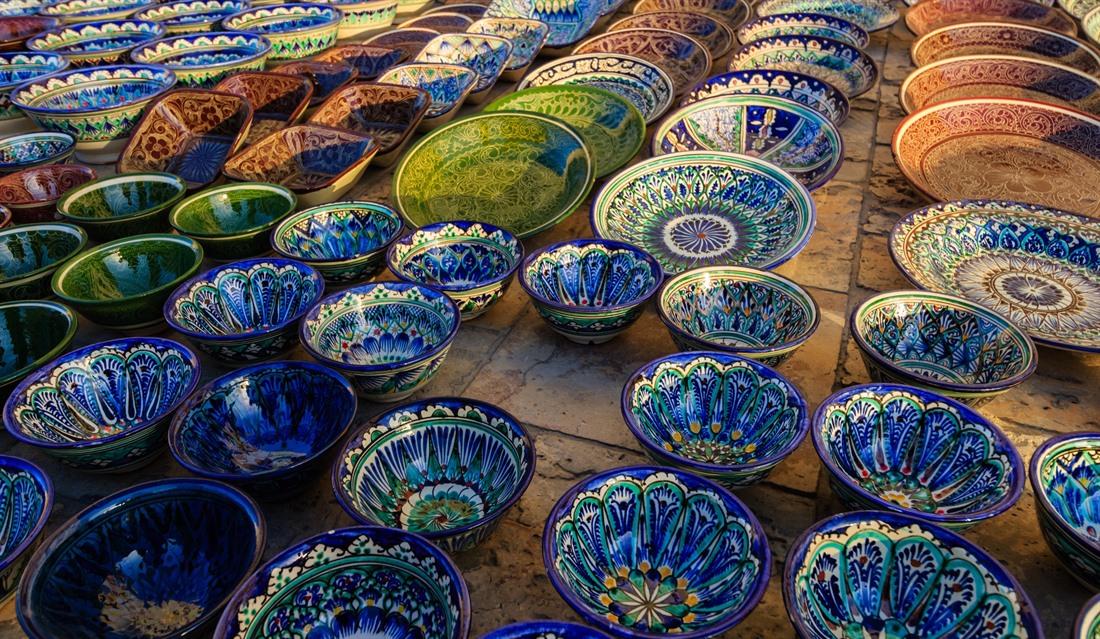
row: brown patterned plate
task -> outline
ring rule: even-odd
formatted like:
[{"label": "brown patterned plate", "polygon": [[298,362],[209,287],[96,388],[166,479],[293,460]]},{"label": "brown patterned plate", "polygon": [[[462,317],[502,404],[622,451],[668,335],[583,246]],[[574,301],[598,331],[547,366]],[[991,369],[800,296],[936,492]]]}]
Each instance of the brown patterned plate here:
[{"label": "brown patterned plate", "polygon": [[657,29],[626,29],[596,36],[578,45],[574,50],[573,54],[602,53],[613,53],[634,56],[648,61],[665,71],[673,82],[677,96],[693,87],[709,75],[712,59],[706,47],[694,38],[672,31]]},{"label": "brown patterned plate", "polygon": [[1100,218],[1100,119],[1072,109],[1036,101],[992,98],[950,100],[918,111],[904,120],[895,131],[892,146],[895,162],[912,185],[932,200],[991,199],[1023,201]]},{"label": "brown patterned plate", "polygon": [[915,41],[911,47],[910,54],[915,65],[920,67],[947,59],[977,55],[1013,55],[1061,64],[1092,74],[1100,72],[1100,52],[1083,41],[1045,28],[989,22],[948,26],[929,33]]},{"label": "brown patterned plate", "polygon": [[674,11],[698,13],[714,16],[725,21],[731,28],[735,29],[745,22],[750,16],[752,11],[748,2],[744,0],[642,0],[633,7],[633,14],[639,14],[660,11]]},{"label": "brown patterned plate", "polygon": [[706,46],[713,60],[725,55],[733,46],[735,39],[734,31],[719,20],[707,15],[682,11],[654,11],[656,12],[635,14],[624,18],[611,25],[606,31],[611,32],[639,28],[650,28],[667,29],[691,37]]},{"label": "brown patterned plate", "polygon": [[394,161],[427,112],[432,101],[429,93],[421,88],[399,85],[371,83],[356,83],[340,90],[327,99],[309,119],[309,123],[354,131],[370,135],[380,147],[373,161],[376,166],[388,166]]},{"label": "brown patterned plate", "polygon": [[247,72],[234,74],[218,83],[213,90],[246,97],[253,109],[253,121],[244,145],[249,145],[271,133],[296,123],[308,106],[313,93],[313,84],[305,77],[268,72]]},{"label": "brown patterned plate", "polygon": [[905,17],[906,26],[915,34],[921,36],[948,25],[976,22],[1001,22],[1045,27],[1072,36],[1076,35],[1077,29],[1074,21],[1058,9],[1027,0],[923,0],[907,10]]}]

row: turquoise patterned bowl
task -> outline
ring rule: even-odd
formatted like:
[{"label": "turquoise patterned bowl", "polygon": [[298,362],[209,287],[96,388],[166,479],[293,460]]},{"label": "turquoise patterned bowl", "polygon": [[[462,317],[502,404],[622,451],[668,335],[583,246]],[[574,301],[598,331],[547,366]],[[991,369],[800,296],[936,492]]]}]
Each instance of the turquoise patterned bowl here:
[{"label": "turquoise patterned bowl", "polygon": [[165,25],[168,35],[180,35],[192,33],[213,31],[221,20],[228,16],[251,8],[251,0],[177,0],[150,6],[134,14],[134,19],[160,22]]},{"label": "turquoise patterned bowl", "polygon": [[501,77],[507,81],[519,81],[543,47],[549,34],[549,25],[541,21],[519,18],[480,18],[468,28],[468,33],[497,36],[507,39],[512,45],[512,51]]},{"label": "turquoise patterned bowl", "polygon": [[740,27],[737,32],[738,41],[745,44],[756,40],[779,36],[798,35],[828,38],[845,42],[857,48],[865,49],[870,43],[869,33],[859,25],[839,17],[819,13],[803,12],[766,15],[747,22]]},{"label": "turquoise patterned bowl", "polygon": [[471,399],[455,398],[433,398],[400,405],[371,420],[350,437],[333,467],[332,478],[336,497],[346,512],[359,523],[382,525],[419,534],[451,553],[468,550],[490,537],[524,493],[535,472],[534,440],[513,416],[493,405]]},{"label": "turquoise patterned bowl", "polygon": [[874,60],[861,49],[840,41],[821,37],[792,35],[766,38],[747,43],[730,56],[728,66],[729,71],[765,69],[793,71],[805,74],[828,83],[841,91],[850,99],[865,93],[875,86],[879,78],[879,70]]},{"label": "turquoise patterned bowl", "polygon": [[176,231],[198,242],[210,258],[217,261],[227,261],[264,254],[270,250],[268,236],[275,226],[294,211],[297,205],[297,196],[289,189],[280,185],[257,182],[240,182],[207,189],[180,201],[169,213],[168,221]]},{"label": "turquoise patterned bowl", "polygon": [[692,89],[682,99],[679,105],[684,106],[719,95],[735,94],[769,95],[791,100],[810,107],[826,115],[838,128],[849,116],[850,104],[846,96],[832,85],[807,75],[791,71],[760,69],[758,70],[732,71],[712,76]]},{"label": "turquoise patterned bowl", "polygon": [[817,330],[820,314],[816,302],[807,291],[791,280],[769,272],[752,268],[715,266],[696,269],[668,278],[657,299],[657,312],[681,351],[716,351],[748,357],[770,366],[777,366],[787,360]]},{"label": "turquoise patterned bowl", "polygon": [[55,53],[33,53],[21,52],[0,52],[0,134],[10,134],[34,131],[38,128],[18,107],[11,102],[9,95],[12,89],[32,79],[40,78],[60,72],[69,67],[70,63],[66,57]]},{"label": "turquoise patterned bowl", "polygon": [[698,474],[734,490],[764,480],[775,467],[797,449],[809,431],[808,411],[801,393],[791,382],[763,364],[733,355],[715,352],[690,352],[665,356],[643,366],[628,379],[621,395],[621,409],[628,428],[650,458],[662,465]]},{"label": "turquoise patterned bowl", "polygon": [[42,468],[17,456],[0,456],[0,507],[7,517],[5,535],[0,548],[0,600],[5,602],[15,594],[22,574],[30,559],[42,541],[42,535],[53,508],[55,495],[52,481]]},{"label": "turquoise patterned bowl", "polygon": [[606,0],[494,0],[482,17],[491,18],[518,18],[538,20],[547,24],[550,29],[545,45],[556,53],[577,43],[591,31],[608,1]]},{"label": "turquoise patterned bowl", "polygon": [[[14,386],[30,373],[66,351],[75,335],[78,324],[77,315],[65,305],[50,301],[19,300],[0,304],[0,401],[6,400]],[[0,576],[0,585],[4,580]]]},{"label": "turquoise patterned bowl", "polygon": [[65,23],[75,24],[97,21],[125,19],[140,10],[157,2],[157,0],[63,0],[55,2],[51,2],[40,9],[39,15],[56,18]]},{"label": "turquoise patterned bowl", "polygon": [[343,12],[334,6],[312,3],[294,3],[258,7],[237,13],[223,19],[221,25],[227,31],[242,31],[255,33],[265,37],[272,43],[268,60],[275,61],[293,60],[311,57],[336,45],[339,27],[344,18]]},{"label": "turquoise patterned bowl", "polygon": [[94,67],[128,63],[127,54],[136,47],[164,37],[166,30],[162,24],[156,22],[132,20],[118,20],[116,21],[94,22],[64,26],[44,32],[29,39],[25,45],[31,51],[57,53],[67,58],[74,67]]},{"label": "turquoise patterned bowl", "polygon": [[1100,486],[1100,433],[1086,432],[1058,436],[1047,441],[1036,450],[1031,459],[1029,477],[1034,494],[1041,531],[1051,551],[1073,577],[1091,590],[1100,589],[1100,517],[1091,505]]},{"label": "turquoise patterned bowl", "polygon": [[460,314],[456,305],[443,293],[417,285],[393,282],[381,282],[359,286],[328,296],[308,311],[300,325],[299,337],[306,351],[317,360],[338,370],[351,380],[362,397],[372,401],[385,403],[398,401],[419,390],[435,376],[445,359],[460,325]]},{"label": "turquoise patterned bowl", "polygon": [[767,16],[803,12],[812,12],[841,18],[857,25],[870,33],[886,29],[898,21],[900,13],[891,3],[881,0],[763,0],[756,5],[755,12],[757,16]]},{"label": "turquoise patterned bowl", "polygon": [[65,163],[75,150],[75,141],[70,134],[56,132],[30,132],[0,139],[0,177],[29,168]]},{"label": "turquoise patterned bowl", "polygon": [[386,30],[392,25],[397,14],[399,0],[324,0],[324,4],[337,5],[344,15],[338,31],[338,37],[340,41],[358,40],[371,34]]},{"label": "turquoise patterned bowl", "polygon": [[496,83],[511,56],[512,43],[502,37],[464,33],[456,34],[442,34],[427,43],[413,61],[418,63],[451,64],[468,67],[477,73],[477,79],[467,98],[469,104],[481,104],[488,96],[489,92]]},{"label": "turquoise patterned bowl", "polygon": [[67,191],[58,202],[57,209],[62,218],[81,227],[94,239],[101,242],[147,233],[167,232],[169,228],[167,217],[170,208],[186,194],[187,186],[183,179],[173,174],[152,172],[148,173],[125,173],[97,179]]},{"label": "turquoise patterned bowl", "polygon": [[181,35],[160,40],[137,47],[129,55],[135,63],[165,66],[176,74],[180,88],[210,89],[223,79],[237,73],[251,71],[263,71],[267,57],[272,47],[271,42],[263,36],[244,32],[224,32]]},{"label": "turquoise patterned bowl", "polygon": [[0,229],[0,301],[41,299],[51,296],[50,281],[54,273],[59,267],[82,251],[88,240],[87,233],[80,228],[69,224],[47,222],[43,223],[26,224]]},{"label": "turquoise patterned bowl", "polygon": [[430,94],[431,101],[418,127],[418,131],[427,132],[451,120],[464,102],[478,79],[477,73],[472,69],[460,65],[429,63],[410,63],[396,66],[388,70],[377,78],[378,83],[408,86],[422,89]]}]

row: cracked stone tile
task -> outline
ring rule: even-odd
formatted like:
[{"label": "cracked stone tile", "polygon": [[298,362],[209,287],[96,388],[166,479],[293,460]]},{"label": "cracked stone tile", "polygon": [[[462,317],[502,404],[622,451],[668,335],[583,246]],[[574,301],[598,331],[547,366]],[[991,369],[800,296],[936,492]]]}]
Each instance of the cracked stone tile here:
[{"label": "cracked stone tile", "polygon": [[850,112],[849,118],[841,125],[840,129],[843,138],[845,150],[845,162],[868,162],[871,158],[871,154],[874,144],[876,114],[872,111],[855,110]]},{"label": "cracked stone tile", "polygon": [[793,279],[801,285],[841,292],[846,291],[849,285],[854,262],[853,249],[858,233],[862,190],[851,184],[834,181],[814,192],[813,197],[817,211],[817,219],[814,233],[807,245],[795,258],[775,269],[777,273]]},{"label": "cracked stone tile", "polygon": [[897,269],[889,255],[886,238],[881,236],[865,235],[862,240],[860,253],[858,278],[857,283],[861,287],[878,292],[909,289],[914,288],[902,275]]}]

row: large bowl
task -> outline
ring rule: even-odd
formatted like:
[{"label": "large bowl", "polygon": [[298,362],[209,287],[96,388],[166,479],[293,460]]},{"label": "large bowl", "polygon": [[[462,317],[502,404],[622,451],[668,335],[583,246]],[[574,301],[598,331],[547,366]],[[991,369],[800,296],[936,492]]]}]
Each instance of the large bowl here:
[{"label": "large bowl", "polygon": [[237,365],[249,364],[284,355],[297,345],[296,334],[298,321],[323,294],[324,284],[319,273],[313,268],[295,261],[275,258],[265,258],[235,262],[218,267],[184,282],[170,295],[164,305],[164,315],[169,326],[184,335],[195,348],[224,364]]},{"label": "large bowl", "polygon": [[32,555],[41,543],[41,537],[54,505],[54,488],[49,476],[38,466],[25,459],[6,455],[0,457],[0,509],[5,515],[5,534],[0,545],[0,601],[5,602],[14,595],[21,576]]},{"label": "large bowl", "polygon": [[64,263],[82,251],[88,240],[87,234],[80,228],[69,224],[57,223],[38,223],[21,225],[0,229],[0,301],[40,299],[51,296],[50,281],[55,271]]},{"label": "large bowl", "polygon": [[860,49],[843,42],[822,37],[802,36],[778,36],[753,41],[744,45],[729,57],[728,67],[729,71],[738,71],[762,69],[792,71],[804,74],[826,82],[840,90],[850,99],[865,93],[875,86],[879,78],[878,66],[870,56]]},{"label": "large bowl", "polygon": [[633,56],[647,60],[665,71],[672,80],[675,94],[679,95],[687,91],[709,75],[712,62],[710,53],[700,42],[688,36],[670,30],[637,28],[604,33],[584,41],[573,50],[573,54],[600,53],[610,53]]},{"label": "large bowl", "polygon": [[28,168],[0,178],[0,200],[11,212],[14,223],[21,224],[52,221],[58,219],[57,206],[60,198],[70,190],[97,178],[97,172],[82,165],[56,164]]},{"label": "large bowl", "polygon": [[181,637],[198,635],[218,615],[240,581],[258,565],[266,542],[266,524],[257,504],[234,488],[213,481],[196,479],[170,479],[139,484],[100,500],[74,516],[47,539],[33,557],[19,586],[16,611],[23,629],[31,639],[92,639],[106,637]]},{"label": "large bowl", "polygon": [[477,73],[477,79],[467,98],[469,104],[481,104],[488,96],[489,92],[496,83],[511,56],[512,44],[506,39],[495,36],[461,33],[455,34],[442,34],[427,43],[413,61],[418,63],[451,64],[469,68]]},{"label": "large bowl", "polygon": [[[18,300],[0,303],[0,344],[4,345],[0,353],[0,401],[6,400],[15,385],[33,371],[67,351],[78,326],[77,316],[72,310],[60,303],[49,301]],[[5,581],[0,576],[0,585]]]},{"label": "large bowl", "polygon": [[245,141],[246,145],[253,144],[270,133],[283,129],[296,123],[304,113],[310,103],[313,90],[313,84],[306,78],[269,72],[247,72],[235,74],[226,78],[213,87],[214,91],[228,93],[244,97],[253,108],[252,124]]},{"label": "large bowl", "polygon": [[417,129],[422,132],[429,131],[451,120],[464,102],[477,81],[477,73],[470,68],[458,65],[430,63],[409,63],[394,67],[386,71],[377,79],[378,83],[412,87],[428,92],[430,101]]},{"label": "large bowl", "polygon": [[252,8],[250,0],[176,0],[150,6],[134,14],[134,19],[160,22],[164,24],[168,35],[181,35],[191,33],[213,31],[224,17]]},{"label": "large bowl", "polygon": [[331,5],[311,3],[293,3],[258,7],[237,13],[223,19],[220,24],[226,31],[242,31],[255,33],[265,37],[272,43],[268,58],[272,61],[292,60],[311,57],[336,45],[339,27],[344,18],[344,12]]},{"label": "large bowl", "polygon": [[483,17],[492,18],[518,18],[538,20],[547,24],[550,29],[545,45],[548,48],[561,50],[578,42],[592,29],[606,3],[606,0],[494,0],[490,4]]},{"label": "large bowl", "polygon": [[243,489],[260,499],[283,500],[301,493],[328,468],[326,456],[343,438],[355,415],[358,404],[353,389],[341,375],[323,366],[307,362],[286,361],[260,364],[219,377],[195,392],[178,410],[169,427],[168,442],[174,458],[190,472]]},{"label": "large bowl", "polygon": [[158,0],[63,0],[48,3],[39,10],[39,15],[57,18],[63,23],[76,24],[95,21],[125,19],[131,16],[138,11],[155,3]]},{"label": "large bowl", "polygon": [[[491,404],[464,398],[433,398],[401,405],[369,421],[351,436],[333,467],[332,479],[336,497],[346,512],[359,523],[382,525],[417,533],[451,553],[465,551],[486,540],[495,531],[528,487],[535,470],[534,440],[513,416]],[[416,469],[433,469],[427,474]]]},{"label": "large bowl", "polygon": [[35,53],[16,51],[18,52],[0,52],[0,134],[10,134],[37,131],[38,127],[10,100],[10,93],[12,89],[30,80],[54,74],[64,70],[70,66],[68,59],[57,53]]},{"label": "large bowl", "polygon": [[[975,55],[1015,55],[1042,61],[1061,64],[1095,76],[1100,70],[1100,50],[1074,37],[1045,28],[996,22],[979,22],[954,25],[937,29],[916,40],[910,47],[910,56],[916,67],[923,67],[940,61]],[[986,96],[979,94],[973,97],[999,97],[994,95]],[[1024,96],[1004,96],[1009,97],[1028,97]]]},{"label": "large bowl", "polygon": [[737,39],[744,45],[755,40],[781,36],[796,35],[827,38],[844,42],[859,48],[866,48],[870,42],[870,37],[867,31],[857,24],[839,17],[825,14],[808,12],[804,13],[795,12],[761,16],[742,25],[737,32]]},{"label": "large bowl", "polygon": [[973,22],[996,22],[1044,27],[1072,36],[1077,36],[1077,27],[1074,21],[1055,7],[1027,0],[931,0],[926,3],[919,3],[908,9],[905,16],[905,24],[916,36],[922,36],[940,27]]},{"label": "large bowl", "polygon": [[68,25],[46,31],[29,39],[25,47],[32,51],[57,53],[67,58],[74,67],[94,67],[128,63],[127,54],[136,47],[164,37],[166,30],[160,23],[134,20],[115,20],[110,21]]},{"label": "large bowl", "polygon": [[0,176],[6,175],[30,168],[65,163],[73,153],[75,148],[75,139],[69,134],[46,131],[19,134],[0,139]]},{"label": "large bowl", "polygon": [[759,602],[770,578],[771,556],[766,537],[754,515],[731,493],[710,481],[680,470],[652,467],[630,467],[602,472],[581,481],[561,497],[548,516],[543,536],[543,558],[553,587],[585,621],[624,639],[654,639],[672,634],[689,639],[716,637],[741,622]]},{"label": "large bowl", "polygon": [[177,35],[140,46],[130,52],[131,59],[138,63],[164,66],[176,74],[180,88],[211,89],[221,80],[237,73],[263,70],[272,45],[268,39],[261,35],[243,32],[224,32]]},{"label": "large bowl", "polygon": [[331,96],[309,118],[310,123],[360,132],[371,136],[380,147],[372,162],[375,166],[389,166],[396,160],[431,107],[432,98],[429,92],[418,87],[371,83],[356,83],[342,89]]},{"label": "large bowl", "polygon": [[64,219],[83,228],[93,239],[102,242],[145,233],[165,232],[169,230],[167,219],[169,209],[186,194],[186,182],[174,173],[145,173],[123,173],[95,180],[67,191],[57,204],[57,211]]},{"label": "large bowl", "polygon": [[765,479],[775,467],[796,450],[809,431],[809,419],[805,400],[793,384],[770,368],[752,360],[717,352],[689,352],[661,357],[643,366],[628,379],[622,391],[621,410],[627,426],[646,454],[659,464],[698,474],[732,489],[749,486]]},{"label": "large bowl", "polygon": [[1100,433],[1086,432],[1058,436],[1045,441],[1033,454],[1030,464],[1030,480],[1037,504],[1036,510],[1043,536],[1052,552],[1074,578],[1091,590],[1100,589],[1100,519],[1090,506],[1100,482],[1100,467],[1097,463],[1097,452],[1100,448]]},{"label": "large bowl", "polygon": [[176,231],[198,242],[211,259],[225,261],[261,255],[269,250],[268,235],[273,227],[295,210],[299,200],[291,190],[279,185],[261,182],[245,182],[228,184],[199,192],[179,202],[169,213],[169,222]]},{"label": "large bowl", "polygon": [[755,12],[757,16],[809,12],[838,17],[856,24],[870,33],[886,29],[898,21],[900,13],[892,4],[883,0],[764,0],[756,5]]},{"label": "large bowl", "polygon": [[14,390],[4,406],[4,422],[8,432],[17,440],[42,450],[65,464],[81,470],[97,472],[125,472],[151,463],[166,446],[165,436],[171,414],[197,386],[200,372],[197,357],[183,345],[167,339],[149,338],[126,338],[99,343],[73,351],[56,359],[27,376]]},{"label": "large bowl", "polygon": [[758,69],[742,71],[732,71],[712,76],[695,87],[683,96],[680,103],[681,107],[713,97],[729,94],[767,95],[791,100],[813,108],[827,117],[838,128],[848,117],[850,106],[849,101],[843,93],[831,85],[814,77],[791,71]]}]

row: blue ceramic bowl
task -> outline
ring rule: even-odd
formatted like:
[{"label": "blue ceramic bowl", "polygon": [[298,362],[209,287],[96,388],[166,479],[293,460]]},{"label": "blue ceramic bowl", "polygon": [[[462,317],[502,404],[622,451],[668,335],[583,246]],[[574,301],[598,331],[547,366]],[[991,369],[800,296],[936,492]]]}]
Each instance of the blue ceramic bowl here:
[{"label": "blue ceramic bowl", "polygon": [[30,373],[66,351],[75,335],[78,324],[76,313],[63,304],[51,301],[18,300],[0,304],[0,401],[6,400],[17,383]]},{"label": "blue ceramic bowl", "polygon": [[214,380],[191,395],[174,417],[169,428],[168,440],[174,459],[191,472],[241,488],[260,499],[281,500],[300,494],[323,470],[323,457],[342,440],[356,413],[357,400],[351,385],[335,371],[316,364],[296,360],[261,364],[230,373]]},{"label": "blue ceramic bowl", "polygon": [[266,59],[272,47],[271,42],[262,35],[242,32],[217,32],[177,35],[139,46],[130,52],[130,57],[135,63],[165,66],[176,74],[180,88],[211,89],[223,79],[237,73],[264,70]]},{"label": "blue ceramic bowl", "polygon": [[785,566],[783,591],[787,612],[799,636],[808,639],[833,639],[840,628],[849,636],[966,637],[973,639],[998,639],[1005,637],[1043,639],[1042,625],[1028,596],[1013,576],[983,549],[955,533],[911,516],[884,512],[866,511],[837,515],[814,524],[791,546]]},{"label": "blue ceramic bowl", "polygon": [[300,325],[299,336],[307,352],[316,359],[335,368],[351,379],[360,395],[375,402],[393,402],[404,398],[421,388],[435,376],[446,357],[460,324],[460,314],[456,305],[444,294],[429,288],[405,283],[381,282],[356,287],[328,296],[308,311]]},{"label": "blue ceramic bowl", "polygon": [[632,245],[610,240],[580,239],[553,244],[527,256],[520,270],[520,284],[531,298],[536,310],[553,330],[575,342],[583,344],[603,343],[617,336],[638,319],[646,302],[657,292],[663,278],[660,264],[648,253]]},{"label": "blue ceramic bowl", "polygon": [[166,639],[202,635],[202,630],[219,613],[239,583],[259,564],[266,540],[265,520],[257,504],[238,490],[220,483],[202,479],[170,479],[139,484],[96,502],[65,523],[45,541],[32,558],[19,585],[17,604],[18,621],[31,639],[97,639],[105,637],[157,637]]},{"label": "blue ceramic bowl", "polygon": [[166,33],[165,25],[155,22],[124,19],[64,25],[44,32],[29,39],[25,47],[31,51],[56,53],[66,57],[74,67],[95,67],[127,63],[128,53],[136,47],[164,37]]},{"label": "blue ceramic bowl", "polygon": [[1025,465],[1010,440],[994,424],[968,407],[932,392],[902,385],[874,384],[849,387],[822,401],[813,417],[811,430],[813,444],[829,474],[830,483],[838,497],[851,509],[891,510],[954,529],[962,530],[1007,511],[1021,496],[1025,479]]},{"label": "blue ceramic bowl", "polygon": [[379,636],[394,639],[467,639],[470,621],[469,594],[459,569],[442,550],[418,536],[403,531],[371,526],[338,529],[315,535],[281,552],[242,583],[222,615],[214,635],[216,639],[257,639],[270,636],[269,631],[285,620],[310,620],[310,634],[319,638],[342,638]]},{"label": "blue ceramic bowl", "polygon": [[791,382],[771,369],[753,360],[716,352],[691,352],[662,357],[643,366],[628,379],[622,392],[621,407],[627,426],[649,456],[660,464],[696,473],[732,489],[748,486],[762,480],[801,444],[809,429],[808,410],[800,392]]},{"label": "blue ceramic bowl", "polygon": [[484,635],[479,639],[610,639],[610,636],[593,628],[576,623],[560,621],[526,621],[512,624],[498,628]]},{"label": "blue ceramic bowl", "polygon": [[686,93],[679,104],[684,106],[716,96],[728,94],[747,94],[768,95],[792,100],[810,107],[826,116],[834,125],[839,126],[848,118],[851,103],[843,93],[831,85],[812,76],[792,71],[757,69],[758,70],[731,71],[709,77]]},{"label": "blue ceramic bowl", "polygon": [[669,636],[699,639],[718,636],[741,622],[763,597],[771,571],[771,555],[765,534],[753,514],[738,499],[718,485],[685,471],[653,467],[618,468],[594,475],[571,488],[560,498],[548,517],[543,536],[543,558],[552,583],[567,603],[591,624],[625,639],[646,639]]},{"label": "blue ceramic bowl", "polygon": [[295,261],[276,258],[261,258],[236,262],[217,267],[185,282],[175,289],[164,304],[164,316],[169,326],[184,335],[195,348],[225,364],[250,364],[283,355],[296,346],[297,321],[323,295],[324,283],[319,272],[310,266]]},{"label": "blue ceramic bowl", "polygon": [[0,542],[0,601],[6,601],[15,594],[17,585],[24,569],[41,540],[41,536],[53,507],[54,493],[52,482],[43,470],[29,461],[13,456],[0,456],[0,509],[4,514],[4,535]]},{"label": "blue ceramic bowl", "polygon": [[272,43],[268,59],[275,61],[299,59],[311,57],[335,45],[340,24],[344,18],[344,13],[336,7],[318,3],[291,3],[251,8],[224,18],[220,25],[227,31],[244,31],[264,35]]},{"label": "blue ceramic bowl", "polygon": [[844,42],[858,48],[866,49],[870,42],[870,37],[867,31],[855,23],[827,13],[791,12],[763,16],[744,23],[737,31],[737,40],[743,44],[758,40],[772,37],[793,35],[830,38]]},{"label": "blue ceramic bowl", "polygon": [[388,268],[401,280],[424,285],[446,293],[459,307],[463,320],[473,319],[486,312],[503,297],[524,257],[524,246],[513,234],[501,228],[485,223],[465,221],[434,223],[420,228],[392,245],[386,255]]},{"label": "blue ceramic bowl", "polygon": [[522,18],[539,20],[548,24],[550,30],[545,46],[556,50],[571,46],[581,40],[591,31],[601,12],[607,4],[606,0],[567,0],[563,1],[543,0],[498,0],[491,3],[483,18]]},{"label": "blue ceramic bowl", "polygon": [[12,89],[28,81],[61,72],[69,67],[70,63],[67,58],[55,53],[35,53],[19,51],[15,52],[0,52],[0,133],[16,133],[35,129],[34,123],[27,119],[22,111],[11,102],[9,95]]},{"label": "blue ceramic bowl", "polygon": [[1047,544],[1055,556],[1075,578],[1091,590],[1100,589],[1100,514],[1091,505],[1100,489],[1100,433],[1070,433],[1052,438],[1040,446],[1032,456],[1030,466],[1030,480],[1035,496],[1040,527]]},{"label": "blue ceramic bowl", "polygon": [[56,359],[25,378],[14,390],[4,406],[4,425],[15,439],[41,449],[66,464],[82,470],[102,472],[125,472],[151,463],[164,448],[169,416],[196,387],[199,377],[199,363],[194,354],[181,344],[167,339],[149,338],[128,338],[109,341],[81,348]]},{"label": "blue ceramic bowl", "polygon": [[478,77],[468,96],[469,103],[476,104],[483,102],[505,68],[513,48],[509,40],[497,36],[465,33],[444,33],[431,40],[415,58],[413,62],[441,64],[453,64],[469,68],[476,72]]},{"label": "blue ceramic bowl", "polygon": [[18,224],[17,226],[0,229],[0,300],[9,301],[44,299],[53,295],[50,286],[52,276],[63,264],[81,252],[89,241],[85,230],[70,224],[56,223]]},{"label": "blue ceramic bowl", "polygon": [[32,132],[0,139],[0,175],[6,175],[29,168],[66,162],[75,149],[75,139],[67,133],[47,132]]},{"label": "blue ceramic bowl", "polygon": [[150,6],[134,14],[135,19],[161,22],[165,25],[168,35],[178,35],[190,33],[213,31],[221,20],[228,16],[251,8],[251,2],[247,0],[178,0]]},{"label": "blue ceramic bowl", "polygon": [[535,472],[534,442],[522,425],[511,415],[491,404],[464,398],[435,398],[404,404],[370,420],[349,439],[333,468],[332,479],[335,493],[343,509],[359,523],[382,525],[420,534],[450,552],[465,551],[489,538],[524,493]]}]

